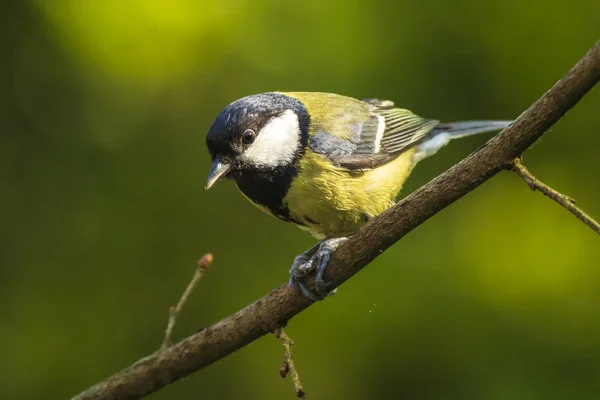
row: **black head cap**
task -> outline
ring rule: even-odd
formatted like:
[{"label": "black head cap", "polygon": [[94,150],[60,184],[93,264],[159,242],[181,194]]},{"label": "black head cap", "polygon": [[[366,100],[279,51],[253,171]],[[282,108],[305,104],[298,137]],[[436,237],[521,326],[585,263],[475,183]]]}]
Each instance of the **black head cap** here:
[{"label": "black head cap", "polygon": [[292,110],[298,117],[303,143],[305,146],[308,136],[309,117],[306,108],[302,102],[296,99],[280,93],[269,92],[248,96],[237,100],[226,107],[218,116],[208,131],[206,138],[206,143],[213,160],[218,156],[231,159],[244,151],[244,145],[241,139],[242,135],[246,130],[250,129],[258,134],[263,127],[273,118],[278,116],[288,110]]}]

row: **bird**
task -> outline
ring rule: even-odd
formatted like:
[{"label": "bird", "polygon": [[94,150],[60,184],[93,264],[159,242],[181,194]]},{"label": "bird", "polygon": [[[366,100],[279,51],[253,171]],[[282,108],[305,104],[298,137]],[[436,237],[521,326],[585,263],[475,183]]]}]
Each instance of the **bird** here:
[{"label": "bird", "polygon": [[[485,132],[502,130],[513,122],[506,120],[489,120],[442,123],[437,120],[423,118],[407,109],[396,107],[393,101],[371,98],[361,100],[337,94],[318,92],[265,92],[244,97],[232,102],[219,113],[206,134],[206,143],[212,162],[205,188],[209,189],[222,178],[233,180],[242,194],[259,209],[270,215],[308,231],[321,241],[295,258],[290,270],[289,284],[296,290],[312,300],[323,300],[329,293],[330,282],[324,281],[324,273],[331,255],[339,245],[374,217],[393,205],[404,183],[418,162],[433,155],[451,140]],[[315,289],[309,289],[306,278],[315,272]]]}]

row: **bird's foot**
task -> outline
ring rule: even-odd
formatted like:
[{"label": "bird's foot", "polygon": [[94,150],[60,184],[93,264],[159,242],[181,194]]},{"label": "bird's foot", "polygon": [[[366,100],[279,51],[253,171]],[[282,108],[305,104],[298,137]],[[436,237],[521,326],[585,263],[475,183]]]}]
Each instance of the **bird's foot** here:
[{"label": "bird's foot", "polygon": [[[325,239],[302,254],[296,257],[290,271],[290,279],[289,283],[294,289],[313,301],[322,300],[327,296],[334,292],[327,291],[332,282],[325,282],[323,276],[332,253],[338,248],[340,244],[348,239],[345,237]],[[307,286],[305,281],[308,275],[316,270],[315,286],[315,290],[311,291]]]}]

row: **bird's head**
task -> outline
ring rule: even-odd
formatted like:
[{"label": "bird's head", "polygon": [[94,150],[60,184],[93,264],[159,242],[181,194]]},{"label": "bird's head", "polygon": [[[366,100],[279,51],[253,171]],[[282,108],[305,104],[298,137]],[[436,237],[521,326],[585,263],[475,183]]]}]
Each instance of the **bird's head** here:
[{"label": "bird's head", "polygon": [[306,143],[308,136],[309,117],[305,106],[299,100],[280,93],[263,93],[242,98],[228,105],[218,116],[207,133],[206,143],[213,162],[206,184],[207,190],[222,177],[235,178],[245,172],[266,174],[276,169],[294,164]]}]

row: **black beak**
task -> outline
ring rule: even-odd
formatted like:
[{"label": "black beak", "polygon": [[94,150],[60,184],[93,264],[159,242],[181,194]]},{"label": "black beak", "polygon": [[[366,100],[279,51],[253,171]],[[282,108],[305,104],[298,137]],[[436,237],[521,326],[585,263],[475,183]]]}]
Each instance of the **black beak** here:
[{"label": "black beak", "polygon": [[206,190],[210,189],[221,177],[227,174],[231,169],[231,164],[223,161],[219,156],[217,156],[210,170],[205,187]]}]

